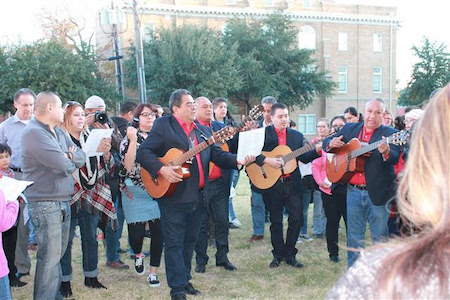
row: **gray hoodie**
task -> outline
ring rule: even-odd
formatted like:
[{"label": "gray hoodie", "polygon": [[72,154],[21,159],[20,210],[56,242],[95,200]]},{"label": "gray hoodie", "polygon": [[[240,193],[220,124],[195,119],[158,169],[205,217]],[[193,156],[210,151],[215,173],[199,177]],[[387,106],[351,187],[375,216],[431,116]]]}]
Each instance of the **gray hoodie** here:
[{"label": "gray hoodie", "polygon": [[30,121],[28,125],[24,130],[21,143],[22,149],[21,154],[22,164],[23,180],[34,181],[34,183],[25,190],[25,195],[29,201],[69,201],[74,189],[74,181],[72,174],[74,170],[83,166],[85,162],[85,154],[79,147],[73,155],[72,161],[63,154],[68,152],[70,146],[75,146],[68,135],[58,127],[55,128],[56,135],[51,131],[48,125],[44,124],[36,119]]}]

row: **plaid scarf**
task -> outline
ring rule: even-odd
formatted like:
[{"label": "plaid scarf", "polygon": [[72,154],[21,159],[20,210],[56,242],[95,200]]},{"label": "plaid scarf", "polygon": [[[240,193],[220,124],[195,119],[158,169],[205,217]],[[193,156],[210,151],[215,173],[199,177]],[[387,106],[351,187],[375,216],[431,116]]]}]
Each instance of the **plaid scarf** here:
[{"label": "plaid scarf", "polygon": [[104,179],[106,174],[105,164],[102,156],[95,156],[91,157],[87,157],[85,165],[81,168],[76,170],[73,174],[75,181],[74,193],[71,199],[70,204],[75,211],[81,207],[91,214],[99,215],[103,213],[110,220],[112,229],[116,230],[118,226],[117,216],[111,195],[111,191],[109,185],[105,183]]}]

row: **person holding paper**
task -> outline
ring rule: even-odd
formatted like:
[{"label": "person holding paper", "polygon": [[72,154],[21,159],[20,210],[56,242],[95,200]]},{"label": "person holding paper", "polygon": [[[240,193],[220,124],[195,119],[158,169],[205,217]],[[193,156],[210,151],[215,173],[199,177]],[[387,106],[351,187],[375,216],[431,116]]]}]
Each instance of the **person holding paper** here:
[{"label": "person holding paper", "polygon": [[[7,201],[2,190],[0,188],[0,299],[11,299],[10,285],[8,276],[9,270],[4,251],[3,252],[2,234],[9,229],[15,224],[19,210],[18,200]],[[4,175],[0,174],[0,178]]]},{"label": "person holding paper", "polygon": [[[16,287],[24,287],[27,283],[20,280],[16,275],[17,269],[15,265],[15,257],[17,234],[17,224],[13,224],[11,227],[3,231],[3,235],[5,242],[2,248],[6,257],[8,267],[9,271],[8,275],[9,279],[9,285]],[[0,176],[5,176],[11,178],[15,178],[15,174],[11,167],[11,159],[12,153],[11,149],[8,145],[4,144],[0,144]],[[20,200],[23,202],[23,199]]]},{"label": "person holding paper", "polygon": [[[117,222],[117,217],[114,208],[109,187],[105,182],[105,176],[109,169],[109,162],[111,155],[109,151],[111,147],[111,138],[104,138],[96,150],[103,155],[92,156],[87,158],[84,166],[74,171],[73,175],[75,182],[75,189],[71,199],[71,213],[69,243],[64,255],[61,260],[62,273],[61,294],[65,297],[71,297],[72,293],[70,281],[72,277],[71,254],[72,242],[74,235],[76,224],[80,227],[82,250],[83,268],[85,279],[85,285],[92,288],[107,288],[97,280],[98,271],[97,267],[98,261],[98,245],[96,237],[97,226],[99,219],[103,214],[107,216],[111,222]],[[85,120],[85,116],[82,105],[75,101],[69,101],[63,106],[65,110],[63,128],[69,135],[74,144],[83,149],[89,134]]]},{"label": "person holding paper", "polygon": [[[271,268],[276,268],[284,261],[289,265],[298,268],[303,267],[303,264],[297,261],[296,256],[297,250],[295,247],[300,230],[303,223],[303,213],[302,207],[303,203],[301,178],[298,165],[293,173],[282,175],[276,183],[268,189],[262,190],[264,202],[269,204],[268,206],[271,224],[270,228],[271,236],[273,259],[269,266]],[[289,124],[289,115],[287,106],[281,103],[274,103],[271,108],[271,115],[272,125],[265,127],[265,139],[263,151],[271,151],[279,145],[287,145],[294,151],[304,146],[304,141],[303,134],[295,130],[288,128]],[[266,157],[262,154],[255,158],[258,165],[267,164],[274,168],[281,168],[283,165],[283,160],[276,157]],[[296,158],[306,164],[307,163],[319,157],[321,153],[321,147],[317,145],[316,149],[310,150]],[[283,210],[285,206],[288,214],[288,226],[285,240],[283,236]]]},{"label": "person holding paper", "polygon": [[74,189],[73,172],[84,165],[86,157],[83,151],[76,146],[65,132],[57,126],[63,123],[64,113],[61,100],[54,92],[42,92],[36,97],[35,110],[35,119],[30,121],[23,133],[21,142],[22,146],[21,152],[23,180],[35,182],[24,191],[27,198],[31,220],[37,231],[38,243],[37,260],[34,284],[34,299],[55,299],[61,297],[59,291],[61,280],[61,271],[60,260],[64,254],[68,243],[70,223],[70,199]]}]

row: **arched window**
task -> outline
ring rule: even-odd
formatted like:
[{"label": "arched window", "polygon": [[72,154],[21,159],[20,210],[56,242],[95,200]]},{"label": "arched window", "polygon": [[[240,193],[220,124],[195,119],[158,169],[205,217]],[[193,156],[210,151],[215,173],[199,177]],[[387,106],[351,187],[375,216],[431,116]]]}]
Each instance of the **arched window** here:
[{"label": "arched window", "polygon": [[298,36],[298,44],[300,49],[316,49],[316,37],[315,30],[310,26],[309,25],[301,27]]}]

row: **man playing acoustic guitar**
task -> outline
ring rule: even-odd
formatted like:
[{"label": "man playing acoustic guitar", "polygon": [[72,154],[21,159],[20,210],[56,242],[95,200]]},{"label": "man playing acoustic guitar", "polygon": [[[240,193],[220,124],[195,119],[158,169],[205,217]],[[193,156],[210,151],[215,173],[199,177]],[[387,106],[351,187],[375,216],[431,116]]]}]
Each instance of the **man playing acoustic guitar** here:
[{"label": "man playing acoustic guitar", "polygon": [[[291,174],[283,174],[274,185],[269,188],[262,191],[263,197],[271,201],[263,201],[269,204],[271,241],[273,248],[272,252],[274,257],[270,265],[271,268],[277,268],[283,260],[289,265],[300,269],[304,265],[296,260],[297,249],[295,247],[300,230],[303,223],[303,206],[301,178],[297,162],[295,169]],[[288,128],[290,122],[287,106],[281,103],[274,103],[271,108],[271,113],[272,125],[266,127],[265,132],[265,139],[263,151],[271,151],[280,145],[286,145],[293,150],[303,147],[304,135],[295,130]],[[256,158],[256,164],[260,166],[267,163],[271,168],[280,169],[284,166],[284,160],[279,157],[267,157],[262,154]],[[321,147],[319,144],[317,147],[295,158],[300,161],[307,163],[319,157],[321,152]],[[283,235],[283,209],[285,206],[288,214],[288,227],[285,241]]]},{"label": "man playing acoustic guitar", "polygon": [[[381,141],[377,149],[368,157],[358,157],[364,165],[363,172],[356,172],[351,176],[347,189],[347,245],[349,249],[348,254],[348,267],[352,266],[358,256],[354,248],[364,248],[366,223],[369,222],[372,240],[374,243],[382,241],[388,237],[388,227],[389,209],[384,205],[395,195],[395,179],[394,166],[399,159],[400,147],[395,145],[390,145]],[[383,118],[385,111],[384,100],[377,98],[368,101],[365,106],[363,123],[348,123],[337,133],[325,139],[323,143],[323,149],[328,152],[334,152],[338,150],[353,138],[366,143],[373,143],[397,132],[391,127],[382,125]]]},{"label": "man playing acoustic guitar", "polygon": [[[186,293],[194,296],[201,293],[190,284],[191,275],[191,264],[194,248],[198,240],[201,222],[205,209],[203,202],[206,197],[205,193],[208,189],[209,165],[210,160],[220,167],[227,169],[237,169],[239,165],[251,163],[256,158],[248,156],[244,161],[236,161],[236,155],[224,151],[211,140],[212,132],[210,128],[194,123],[197,107],[189,91],[180,88],[172,93],[169,100],[169,106],[174,115],[157,119],[147,138],[141,145],[137,154],[136,160],[144,169],[148,171],[154,181],[165,179],[172,184],[178,183],[171,193],[163,193],[159,200],[164,243],[164,250],[166,274],[168,284],[171,289],[171,299],[186,299]],[[170,150],[177,149],[189,152],[207,141],[209,147],[205,147],[194,156],[189,167],[190,177],[183,176],[178,165],[163,164],[160,157],[166,157]]]}]

